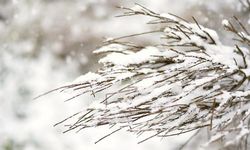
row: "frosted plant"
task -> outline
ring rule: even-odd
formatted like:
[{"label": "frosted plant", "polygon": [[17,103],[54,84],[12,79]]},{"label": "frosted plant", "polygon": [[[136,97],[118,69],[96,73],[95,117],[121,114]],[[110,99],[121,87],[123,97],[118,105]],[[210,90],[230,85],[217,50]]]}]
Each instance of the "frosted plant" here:
[{"label": "frosted plant", "polygon": [[[104,66],[95,73],[90,72],[76,79],[72,84],[64,86],[54,90],[71,91],[73,95],[67,101],[88,93],[97,97],[101,97],[100,101],[89,106],[84,112],[79,112],[60,122],[56,125],[68,122],[67,121],[76,119],[75,123],[67,124],[66,132],[73,130],[79,131],[86,128],[107,125],[117,127],[111,134],[122,129],[141,135],[145,133],[152,134],[138,142],[140,143],[154,137],[165,137],[177,135],[193,131],[198,131],[202,128],[208,128],[211,136],[206,144],[210,145],[219,141],[223,147],[234,145],[240,145],[245,142],[249,133],[248,125],[250,110],[249,95],[250,97],[249,82],[249,77],[250,73],[249,64],[250,57],[248,49],[240,46],[228,46],[221,43],[216,32],[200,25],[194,17],[193,23],[172,14],[158,14],[138,4],[132,8],[121,8],[125,10],[123,16],[130,16],[139,15],[148,16],[153,19],[147,23],[155,25],[158,29],[153,31],[117,38],[107,40],[102,47],[94,51],[94,53],[106,55],[98,61]],[[235,25],[228,20],[224,20],[222,23],[225,28],[235,34],[239,41],[249,46],[250,37],[246,29],[235,16]],[[134,43],[125,41],[126,37],[137,36],[143,40],[145,34],[155,34],[159,35],[159,44],[144,46]],[[243,30],[237,29],[236,25]]]}]

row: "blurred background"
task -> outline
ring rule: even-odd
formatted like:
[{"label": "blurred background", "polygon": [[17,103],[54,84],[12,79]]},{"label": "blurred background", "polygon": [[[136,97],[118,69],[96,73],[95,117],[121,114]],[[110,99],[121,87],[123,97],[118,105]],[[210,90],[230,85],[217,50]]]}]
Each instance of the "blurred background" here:
[{"label": "blurred background", "polygon": [[[52,127],[55,123],[84,108],[94,100],[89,97],[83,96],[76,100],[64,103],[65,95],[59,94],[53,94],[43,97],[38,100],[33,100],[34,97],[42,93],[72,81],[79,76],[89,71],[94,71],[99,67],[98,62],[98,56],[93,55],[92,52],[96,47],[100,46],[105,38],[122,36],[149,30],[152,26],[145,25],[148,18],[138,17],[133,17],[117,18],[116,16],[123,12],[115,6],[124,6],[129,7],[133,6],[135,2],[145,6],[159,13],[168,12],[176,14],[191,21],[192,15],[203,25],[217,30],[221,37],[225,37],[221,23],[222,19],[227,19],[236,15],[247,24],[249,16],[249,9],[237,0],[225,0],[221,1],[215,0],[206,1],[196,0],[134,0],[130,1],[112,0],[0,0],[0,150],[78,150],[82,149],[93,150],[101,149],[106,150],[126,149],[131,148],[138,150],[142,149],[147,150],[155,149],[159,150],[178,149],[191,135],[184,135],[180,137],[161,139],[152,139],[144,143],[137,145],[138,140],[135,135],[121,131],[97,144],[93,143],[106,134],[110,132],[107,128],[89,129],[78,133],[72,132],[63,134],[63,127]],[[139,42],[148,45],[154,42],[149,37]],[[199,142],[208,137],[202,136],[201,135]],[[228,38],[221,38],[222,41],[227,42]],[[194,148],[196,144],[192,144],[191,148]]]}]

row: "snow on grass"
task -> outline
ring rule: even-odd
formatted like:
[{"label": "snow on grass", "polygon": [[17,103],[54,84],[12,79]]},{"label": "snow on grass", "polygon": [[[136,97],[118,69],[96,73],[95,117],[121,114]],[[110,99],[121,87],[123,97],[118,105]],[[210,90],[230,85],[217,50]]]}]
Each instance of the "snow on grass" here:
[{"label": "snow on grass", "polygon": [[[96,52],[107,54],[99,61],[104,66],[96,73],[100,75],[101,82],[97,80],[93,85],[82,88],[84,94],[90,92],[86,89],[91,88],[93,93],[98,93],[104,91],[105,95],[101,99],[101,107],[96,108],[92,105],[90,114],[82,114],[83,118],[70,126],[67,130],[74,130],[75,127],[87,128],[105,125],[114,125],[140,135],[147,132],[155,133],[139,142],[140,143],[156,136],[161,137],[176,135],[206,127],[210,128],[212,136],[216,136],[221,127],[227,127],[235,121],[234,118],[243,115],[247,118],[246,113],[248,105],[246,101],[244,107],[241,100],[246,100],[246,96],[238,94],[233,95],[235,91],[240,91],[247,78],[245,73],[249,66],[245,64],[249,59],[247,52],[237,47],[233,47],[222,44],[216,31],[202,26],[194,19],[195,23],[191,23],[173,15],[162,15],[153,12],[139,5],[140,9],[122,8],[128,10],[124,15],[143,15],[152,17],[166,27],[161,31],[162,44],[155,46],[148,46],[144,47],[134,44],[131,46],[118,41],[109,41],[112,43],[97,50]],[[229,136],[226,132],[223,136]],[[65,88],[66,91],[71,88]],[[244,137],[246,132],[240,138]],[[77,84],[74,88],[78,88]]]},{"label": "snow on grass", "polygon": [[147,62],[152,62],[157,59],[153,56],[161,54],[160,53],[159,49],[153,47],[145,47],[147,48],[140,50],[142,51],[135,52],[128,55],[120,53],[113,53],[109,54],[105,57],[101,59],[100,60],[99,62],[104,64],[107,63],[111,63],[115,65],[127,66],[135,64],[141,64]]},{"label": "snow on grass", "polygon": [[100,75],[95,73],[89,72],[87,74],[80,76],[73,81],[74,84],[87,82],[91,83],[91,82],[95,81],[101,77]]}]

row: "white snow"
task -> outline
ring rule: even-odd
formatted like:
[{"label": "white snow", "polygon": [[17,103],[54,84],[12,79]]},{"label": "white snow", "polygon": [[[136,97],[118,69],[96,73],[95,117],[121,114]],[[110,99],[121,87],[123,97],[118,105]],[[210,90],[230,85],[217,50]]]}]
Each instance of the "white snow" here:
[{"label": "white snow", "polygon": [[160,16],[174,21],[178,21],[178,19],[174,16],[170,14],[166,13],[161,13]]},{"label": "white snow", "polygon": [[225,19],[223,20],[222,21],[222,25],[225,26],[229,26],[229,21]]},{"label": "white snow", "polygon": [[153,56],[158,55],[162,53],[157,49],[159,48],[153,47],[147,47],[137,52],[132,53],[127,55],[125,54],[117,53],[113,53],[109,54],[105,57],[101,59],[100,60],[99,62],[104,64],[107,63],[111,63],[115,65],[127,66],[135,64],[140,64],[145,62],[152,61],[156,60],[157,59]]},{"label": "white snow", "polygon": [[95,81],[100,78],[102,77],[98,74],[90,72],[86,73],[88,74],[82,75],[77,78],[72,82],[73,84],[82,83]]},{"label": "white snow", "polygon": [[131,7],[132,10],[136,12],[141,12],[142,11],[142,7],[138,5],[134,5],[136,6]]},{"label": "white snow", "polygon": [[110,52],[122,52],[126,53],[128,51],[125,51],[125,47],[126,48],[124,45],[118,44],[110,44],[106,46],[104,46],[94,51],[94,53],[95,53],[99,54],[97,53]]}]

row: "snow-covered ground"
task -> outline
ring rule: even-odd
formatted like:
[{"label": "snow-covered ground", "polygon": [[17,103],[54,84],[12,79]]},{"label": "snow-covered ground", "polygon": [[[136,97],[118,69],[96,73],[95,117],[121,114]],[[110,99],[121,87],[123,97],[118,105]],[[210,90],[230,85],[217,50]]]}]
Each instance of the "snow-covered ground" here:
[{"label": "snow-covered ground", "polygon": [[[228,0],[221,2],[214,0],[203,3],[199,0],[178,0],[174,1],[170,0],[139,0],[130,2],[111,0],[74,0],[70,1],[64,0],[0,0],[0,7],[0,98],[0,150],[64,150],[68,149],[75,150],[85,149],[90,150],[96,150],[100,149],[105,150],[125,149],[132,148],[138,150],[142,149],[149,150],[153,149],[162,150],[178,148],[181,143],[185,142],[189,135],[185,135],[180,137],[162,139],[156,138],[141,144],[137,144],[138,141],[135,135],[122,131],[117,133],[97,144],[94,144],[95,141],[111,131],[106,128],[101,128],[85,130],[78,133],[70,132],[63,135],[61,127],[53,127],[54,124],[72,114],[87,106],[93,99],[87,96],[84,96],[69,102],[63,102],[66,95],[60,94],[49,95],[37,100],[32,100],[35,96],[64,84],[72,81],[79,76],[84,73],[97,68],[97,57],[92,54],[91,50],[100,45],[103,39],[109,37],[116,37],[147,30],[149,27],[145,25],[147,19],[143,19],[138,21],[138,17],[126,18],[114,18],[122,12],[114,6],[122,5],[131,6],[136,2],[148,7],[155,11],[162,12],[171,12],[189,18],[193,15],[197,16],[198,20],[209,26],[215,26],[221,23],[208,21],[212,19],[218,20],[226,16],[216,16],[210,15],[218,12],[238,12],[240,6],[233,0]],[[206,8],[207,12],[202,12],[203,8]],[[153,41],[143,41],[145,44]],[[199,16],[207,16],[200,19]]]}]

